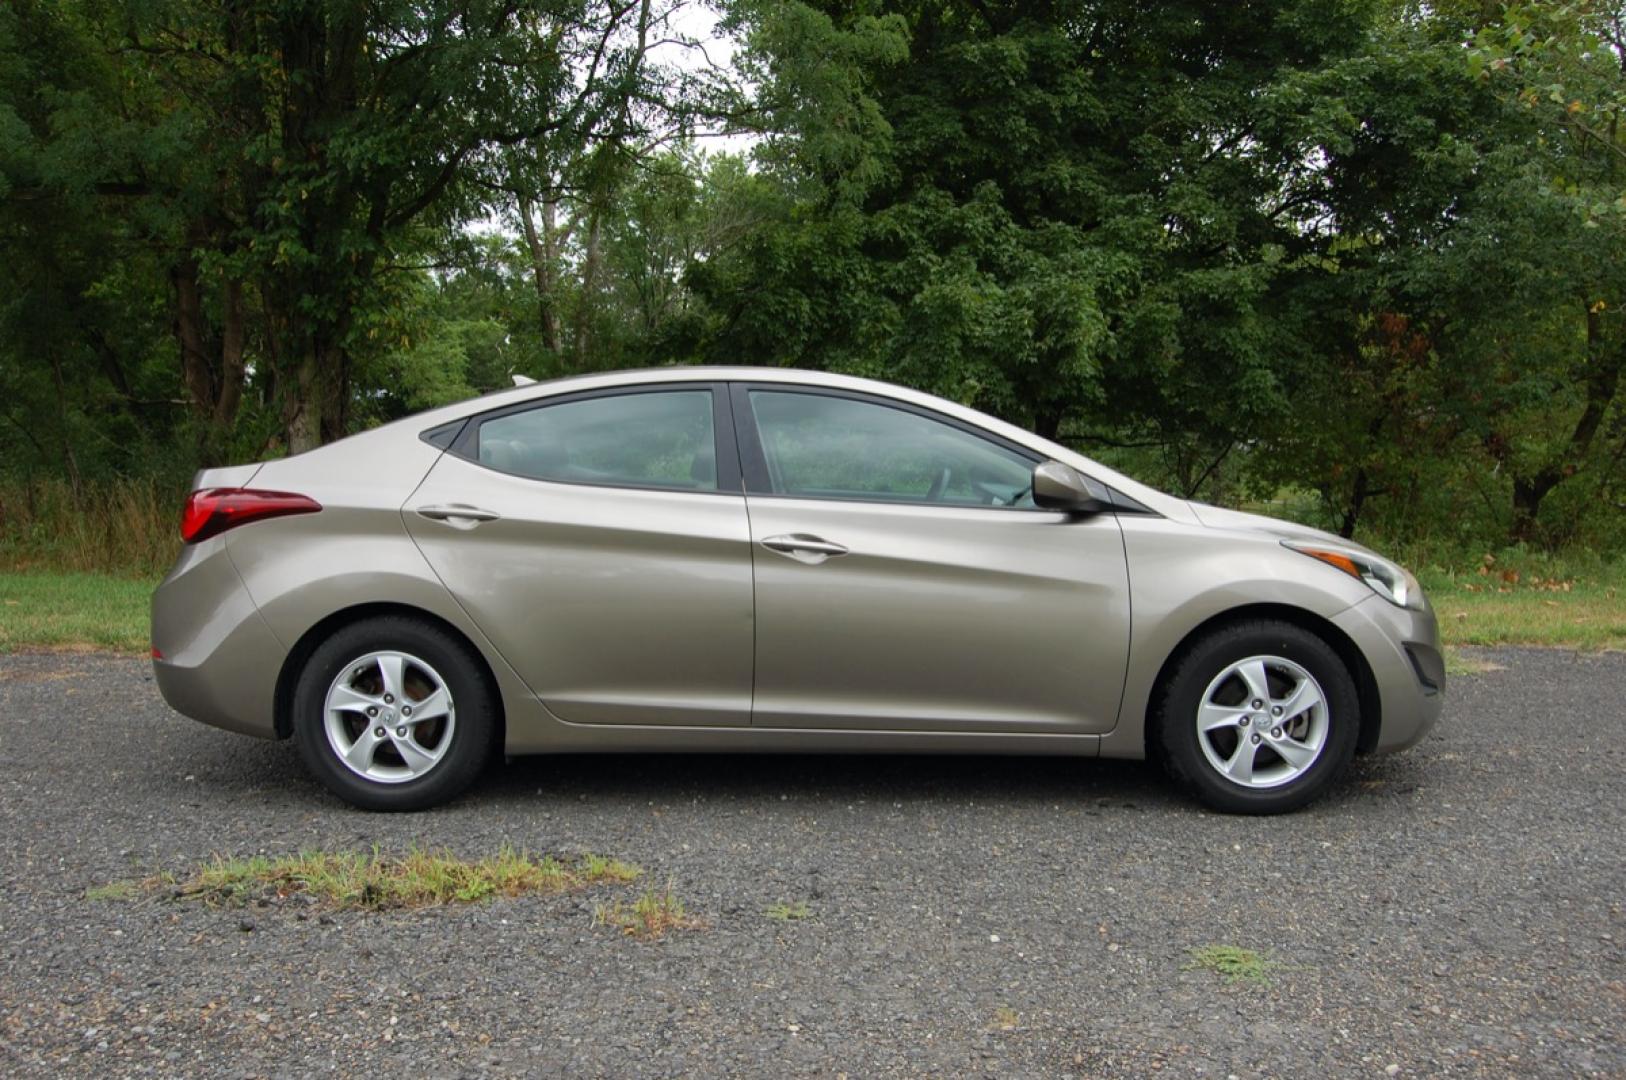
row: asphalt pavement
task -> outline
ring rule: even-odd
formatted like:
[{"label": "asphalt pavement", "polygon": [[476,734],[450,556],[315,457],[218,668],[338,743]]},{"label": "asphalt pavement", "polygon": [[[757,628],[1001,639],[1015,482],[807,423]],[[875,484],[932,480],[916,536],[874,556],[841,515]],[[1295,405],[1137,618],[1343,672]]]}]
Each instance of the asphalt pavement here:
[{"label": "asphalt pavement", "polygon": [[[1203,812],[1144,764],[1048,759],[614,756],[525,759],[494,767],[472,795],[431,814],[384,816],[349,810],[315,785],[291,748],[206,729],[168,710],[141,660],[93,655],[0,656],[0,1075],[219,1075],[922,1076],[1626,1076],[1626,655],[1501,649],[1477,654],[1501,669],[1452,681],[1445,718],[1423,744],[1402,756],[1361,760],[1329,799],[1290,817],[1248,820]],[[621,893],[605,889],[416,911],[328,913],[296,902],[233,911],[166,899],[91,900],[87,888],[164,871],[182,873],[212,856],[421,845],[478,857],[508,843],[535,853],[602,853],[635,862],[705,923],[649,942],[593,925],[594,906]],[[1253,948],[1273,962],[1266,982],[1232,984],[1193,963],[1192,950],[1215,944]],[[778,922],[765,908],[805,901],[809,918]]]}]

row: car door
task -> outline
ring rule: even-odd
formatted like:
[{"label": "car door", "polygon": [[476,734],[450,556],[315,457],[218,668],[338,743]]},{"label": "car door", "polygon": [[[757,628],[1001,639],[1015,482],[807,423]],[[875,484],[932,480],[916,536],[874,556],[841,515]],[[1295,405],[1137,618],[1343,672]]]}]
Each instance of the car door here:
[{"label": "car door", "polygon": [[1078,516],[1033,507],[1030,486],[1035,454],[943,416],[880,397],[783,384],[734,385],[732,393],[748,496],[756,590],[756,660],[753,725],[764,727],[894,730],[1082,733],[1109,731],[1116,721],[1128,654],[1129,608],[1126,561],[1118,522],[1112,513]]},{"label": "car door", "polygon": [[662,384],[548,398],[472,418],[402,509],[408,529],[435,571],[492,643],[556,717],[578,723],[748,725],[752,674],[752,572],[748,526],[725,387],[708,384]]}]

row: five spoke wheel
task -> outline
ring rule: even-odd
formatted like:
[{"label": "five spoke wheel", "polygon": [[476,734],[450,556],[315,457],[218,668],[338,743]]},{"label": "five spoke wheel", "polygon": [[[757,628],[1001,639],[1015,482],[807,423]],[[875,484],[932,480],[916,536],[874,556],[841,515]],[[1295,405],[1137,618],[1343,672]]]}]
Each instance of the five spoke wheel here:
[{"label": "five spoke wheel", "polygon": [[368,780],[390,784],[402,783],[424,776],[440,762],[451,745],[457,718],[447,683],[431,665],[417,657],[400,651],[375,651],[356,658],[342,668],[327,691],[324,710],[324,729],[330,749],[347,768]]},{"label": "five spoke wheel", "polygon": [[1318,682],[1303,666],[1280,656],[1250,656],[1227,665],[1208,685],[1201,699],[1196,718],[1198,743],[1209,764],[1229,781],[1250,789],[1269,789],[1293,782],[1317,761],[1326,743],[1329,729],[1326,696]]}]

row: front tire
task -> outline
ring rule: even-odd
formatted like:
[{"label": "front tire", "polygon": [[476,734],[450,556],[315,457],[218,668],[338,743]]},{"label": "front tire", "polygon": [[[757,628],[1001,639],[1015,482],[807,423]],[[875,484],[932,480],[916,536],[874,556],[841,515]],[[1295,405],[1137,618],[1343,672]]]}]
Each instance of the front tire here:
[{"label": "front tire", "polygon": [[426,809],[449,801],[469,788],[491,757],[497,728],[495,696],[476,657],[465,643],[426,620],[392,615],[343,626],[313,651],[302,671],[293,694],[293,726],[296,745],[310,770],[329,790],[351,804],[367,810],[402,811]]},{"label": "front tire", "polygon": [[1153,710],[1153,744],[1166,770],[1177,783],[1209,807],[1229,813],[1270,814],[1298,809],[1322,795],[1346,770],[1355,751],[1360,720],[1356,681],[1336,652],[1319,636],[1292,623],[1262,620],[1232,624],[1202,636],[1183,650],[1158,690]]}]

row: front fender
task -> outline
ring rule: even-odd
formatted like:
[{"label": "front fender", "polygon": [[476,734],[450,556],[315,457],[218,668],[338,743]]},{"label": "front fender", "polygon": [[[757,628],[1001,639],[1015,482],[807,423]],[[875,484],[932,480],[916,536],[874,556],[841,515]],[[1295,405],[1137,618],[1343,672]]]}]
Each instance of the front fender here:
[{"label": "front fender", "polygon": [[1282,547],[1277,538],[1249,531],[1212,528],[1157,518],[1122,515],[1131,596],[1131,641],[1125,684],[1116,727],[1101,738],[1101,757],[1139,758],[1145,756],[1145,724],[1159,676],[1170,655],[1199,627],[1228,613],[1259,606],[1292,609],[1327,621],[1372,595],[1368,586],[1322,563]]}]

